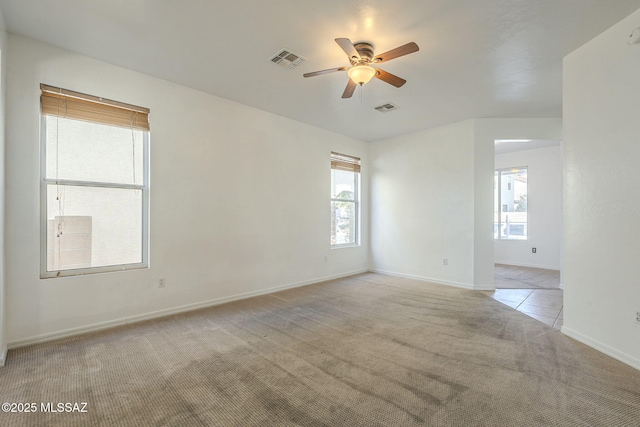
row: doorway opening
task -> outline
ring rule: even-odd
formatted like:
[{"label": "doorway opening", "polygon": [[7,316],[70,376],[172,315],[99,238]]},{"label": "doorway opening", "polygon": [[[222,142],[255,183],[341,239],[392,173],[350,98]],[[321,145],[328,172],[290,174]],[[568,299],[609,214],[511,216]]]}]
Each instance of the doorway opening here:
[{"label": "doorway opening", "polygon": [[527,315],[556,328],[561,328],[563,317],[562,264],[562,163],[561,140],[510,139],[511,140],[495,140],[494,218],[494,283],[496,290],[490,293],[491,297]]}]

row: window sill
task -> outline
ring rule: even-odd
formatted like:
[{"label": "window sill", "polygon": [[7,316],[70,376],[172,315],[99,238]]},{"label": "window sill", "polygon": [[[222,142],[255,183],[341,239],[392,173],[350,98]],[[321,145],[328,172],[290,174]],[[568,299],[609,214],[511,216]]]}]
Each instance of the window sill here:
[{"label": "window sill", "polygon": [[358,244],[342,244],[338,245],[331,245],[331,249],[335,249],[350,248],[359,247],[362,245]]},{"label": "window sill", "polygon": [[129,271],[143,269],[147,269],[149,264],[143,263],[138,264],[131,264],[115,266],[94,267],[81,269],[75,269],[56,271],[47,271],[40,274],[40,279],[52,279],[66,277],[74,277],[99,274],[111,273]]}]

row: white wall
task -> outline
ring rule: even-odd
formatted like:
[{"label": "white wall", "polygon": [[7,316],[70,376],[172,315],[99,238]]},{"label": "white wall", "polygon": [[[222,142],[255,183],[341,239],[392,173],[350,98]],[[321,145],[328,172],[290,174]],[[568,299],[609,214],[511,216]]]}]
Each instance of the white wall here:
[{"label": "white wall", "polygon": [[[528,167],[528,191],[527,202],[528,240],[494,240],[494,257],[496,263],[560,270],[561,266],[562,232],[562,154],[560,144],[558,146],[500,154],[495,156],[495,169],[524,166]],[[537,253],[532,253],[532,247],[536,247]]]},{"label": "white wall", "polygon": [[[362,230],[368,230],[368,149],[365,143],[151,77],[10,34],[9,47],[7,136],[6,243],[11,250],[6,254],[7,340],[13,346],[162,313],[186,306],[190,307],[282,286],[301,284],[368,270],[368,240],[365,232],[361,247],[330,250],[330,154],[332,150],[363,157]],[[151,108],[150,269],[53,279],[39,279],[39,217],[39,86],[40,82]],[[158,289],[158,278],[166,277],[166,288]]]},{"label": "white wall", "polygon": [[5,312],[6,308],[5,297],[5,115],[7,56],[7,36],[4,17],[0,9],[0,366],[4,366],[7,346]]},{"label": "white wall", "polygon": [[635,324],[635,314],[640,308],[640,293],[638,267],[640,256],[640,136],[640,45],[629,46],[627,39],[632,30],[640,26],[640,9],[564,59],[564,141],[563,145],[565,194],[564,275],[565,300],[563,332],[633,366],[640,369],[640,325]]},{"label": "white wall", "polygon": [[[370,152],[372,173],[371,190],[371,262],[372,270],[415,277],[434,282],[470,288],[474,286],[474,120],[471,120],[400,136],[372,143]],[[448,266],[443,266],[443,258],[448,258]]]},{"label": "white wall", "polygon": [[[415,277],[434,282],[476,289],[493,289],[494,276],[493,201],[494,139],[522,138],[539,139],[561,139],[562,119],[544,119],[475,119],[371,143],[371,262],[372,270]],[[443,258],[448,258],[448,266],[443,266]]]}]

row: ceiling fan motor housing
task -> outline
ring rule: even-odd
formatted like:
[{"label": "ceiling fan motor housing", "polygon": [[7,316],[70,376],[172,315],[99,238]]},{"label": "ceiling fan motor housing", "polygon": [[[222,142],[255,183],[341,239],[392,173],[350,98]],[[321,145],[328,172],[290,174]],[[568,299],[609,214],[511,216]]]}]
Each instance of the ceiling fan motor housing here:
[{"label": "ceiling fan motor housing", "polygon": [[351,65],[367,65],[373,63],[374,51],[374,47],[372,43],[366,42],[358,42],[353,44],[360,57],[360,59],[352,57],[350,59]]}]

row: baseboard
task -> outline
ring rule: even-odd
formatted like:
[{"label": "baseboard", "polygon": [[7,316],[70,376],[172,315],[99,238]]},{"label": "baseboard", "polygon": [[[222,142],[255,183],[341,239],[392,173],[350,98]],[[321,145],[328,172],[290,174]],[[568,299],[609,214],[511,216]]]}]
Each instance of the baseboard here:
[{"label": "baseboard", "polygon": [[126,323],[128,324],[142,321],[195,310],[205,308],[230,302],[249,298],[273,293],[285,290],[324,282],[368,272],[366,269],[318,278],[310,280],[258,290],[221,298],[156,311],[134,316],[128,317]]},{"label": "baseboard", "polygon": [[459,282],[449,281],[438,279],[414,275],[395,272],[391,271],[375,269],[371,269],[368,271],[375,273],[388,275],[392,276],[408,278],[422,281],[431,283],[444,285],[456,287],[471,290],[494,290],[493,285],[489,285],[483,286],[484,285],[476,286],[470,284]]},{"label": "baseboard", "polygon": [[6,359],[8,348],[6,344],[3,344],[1,348],[0,346],[0,367],[4,367]]},{"label": "baseboard", "polygon": [[27,338],[14,341],[5,346],[5,355],[8,347],[8,349],[12,349],[82,334],[99,331],[129,324],[195,310],[262,295],[278,292],[284,290],[315,284],[368,272],[368,268],[319,278],[244,293],[170,308],[112,320],[50,333],[38,335]]},{"label": "baseboard", "polygon": [[640,370],[640,360],[623,352],[621,352],[609,346],[591,338],[583,334],[565,326],[561,326],[561,332],[571,338],[572,338],[609,356],[638,370]]},{"label": "baseboard", "polygon": [[544,269],[549,270],[560,271],[561,269],[559,267],[555,266],[551,266],[535,264],[520,263],[494,260],[494,264],[508,265],[513,266]]},{"label": "baseboard", "polygon": [[31,345],[82,334],[99,331],[125,325],[128,323],[126,318],[121,318],[110,321],[101,322],[79,327],[66,329],[61,331],[37,335],[30,337],[14,341],[8,343],[8,349],[14,349]]}]

